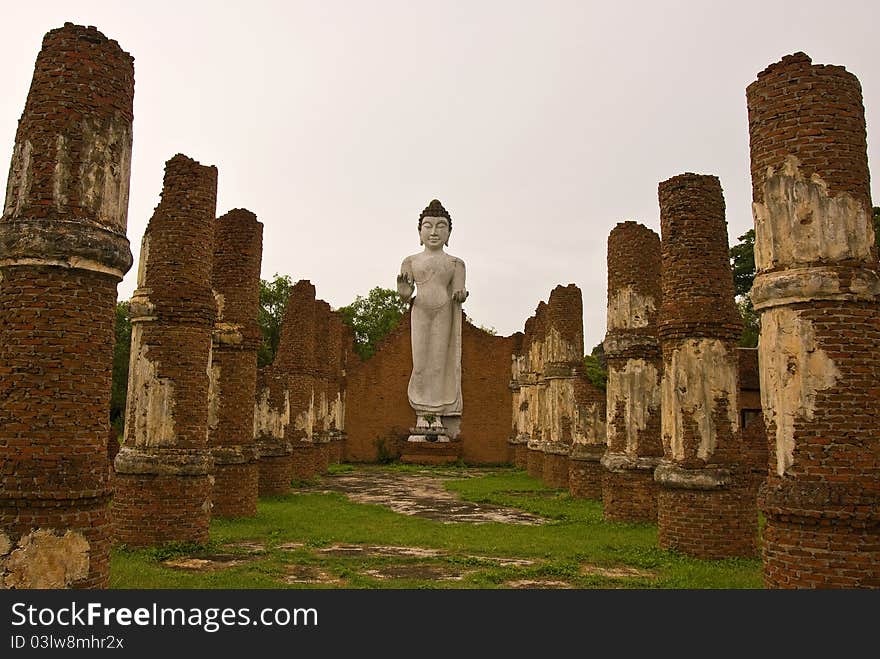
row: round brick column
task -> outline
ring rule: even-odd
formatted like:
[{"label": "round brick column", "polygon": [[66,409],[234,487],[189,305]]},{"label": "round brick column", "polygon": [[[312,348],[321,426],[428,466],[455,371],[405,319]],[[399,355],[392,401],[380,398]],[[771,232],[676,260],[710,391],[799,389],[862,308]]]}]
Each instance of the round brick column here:
[{"label": "round brick column", "polygon": [[260,340],[260,331],[257,323],[263,226],[252,212],[236,208],[219,218],[215,222],[213,288],[218,310],[212,337],[211,381],[208,426],[208,442],[215,464],[212,515],[219,517],[239,517],[256,515],[259,473],[254,438],[254,399],[257,375],[257,351]]},{"label": "round brick column", "polygon": [[68,24],[45,34],[16,136],[0,227],[0,444],[3,456],[0,471],[0,588],[105,588],[108,584],[111,535],[108,505],[111,493],[108,456],[109,412],[117,284],[133,263],[126,235],[132,137],[134,74],[132,57],[95,28]]},{"label": "round brick column", "polygon": [[607,451],[601,460],[604,467],[602,493],[605,519],[619,521],[656,521],[658,488],[654,478],[654,470],[663,454],[661,439],[660,388],[662,365],[657,325],[661,299],[660,265],[661,267],[660,237],[645,226],[630,221],[617,224],[609,235],[607,259],[608,285],[607,331],[604,344],[608,373],[607,396]]},{"label": "round brick column", "polygon": [[769,475],[758,496],[765,518],[763,557],[765,585],[775,588],[827,588],[880,587],[880,392],[880,281],[872,220],[864,115],[860,85],[856,77],[841,67],[813,65],[807,55],[797,52],[768,67],[747,89],[756,242],[755,251],[757,274],[751,296],[762,317],[759,350],[762,404],[769,443]]},{"label": "round brick column", "polygon": [[288,492],[293,475],[292,448],[290,441],[285,438],[285,431],[290,421],[290,401],[285,378],[276,372],[273,363],[257,370],[256,392],[254,404],[254,440],[258,461],[258,496],[284,494]]},{"label": "round brick column", "polygon": [[654,473],[660,488],[658,500],[658,539],[660,546],[701,558],[718,558],[756,554],[757,517],[756,501],[749,488],[751,479],[744,462],[739,425],[737,343],[742,324],[735,305],[722,191],[717,177],[687,173],[670,179],[659,184],[661,225],[662,299],[659,330],[663,359],[661,390],[661,431],[665,457]]},{"label": "round brick column", "polygon": [[113,503],[113,522],[117,541],[132,546],[147,546],[176,541],[207,542],[210,521],[213,460],[207,444],[209,369],[216,304],[211,290],[217,168],[203,165],[178,153],[166,163],[162,197],[147,227],[142,241],[137,288],[131,300],[132,342],[124,444],[114,461],[116,492]]}]

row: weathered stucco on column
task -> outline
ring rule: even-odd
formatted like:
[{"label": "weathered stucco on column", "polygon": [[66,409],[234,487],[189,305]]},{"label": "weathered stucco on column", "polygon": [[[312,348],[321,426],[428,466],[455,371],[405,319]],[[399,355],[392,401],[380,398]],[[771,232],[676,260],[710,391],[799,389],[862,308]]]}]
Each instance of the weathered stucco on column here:
[{"label": "weathered stucco on column", "polygon": [[747,89],[757,272],[751,295],[754,306],[761,313],[760,366],[762,401],[769,444],[769,474],[758,495],[766,520],[763,549],[765,584],[781,588],[880,588],[880,415],[880,397],[877,383],[880,376],[880,277],[872,221],[865,124],[860,84],[855,76],[839,66],[813,65],[809,57],[797,52],[766,68]]},{"label": "weathered stucco on column", "polygon": [[660,283],[660,238],[654,231],[632,221],[617,224],[609,235],[607,259],[608,288],[607,331],[603,345],[608,375],[606,387],[607,419],[607,449],[603,457],[602,495],[605,518],[618,521],[655,521],[657,516],[657,486],[653,478],[653,470],[662,454],[660,438],[660,387],[662,368],[657,330],[657,319],[661,300]]},{"label": "weathered stucco on column", "polygon": [[0,588],[104,588],[108,585],[111,532],[108,507],[111,491],[108,459],[109,413],[116,287],[133,262],[126,234],[134,92],[133,58],[96,28],[68,24],[45,34],[15,139],[0,228],[0,446],[4,455],[0,472]]}]

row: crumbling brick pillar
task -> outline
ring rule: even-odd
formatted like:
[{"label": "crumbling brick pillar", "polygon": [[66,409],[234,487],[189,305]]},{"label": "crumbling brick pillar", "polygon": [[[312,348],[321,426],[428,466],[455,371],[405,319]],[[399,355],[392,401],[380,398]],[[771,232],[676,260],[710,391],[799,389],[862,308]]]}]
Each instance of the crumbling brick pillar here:
[{"label": "crumbling brick pillar", "polygon": [[330,329],[332,311],[330,305],[322,300],[315,300],[315,341],[313,367],[314,373],[312,396],[312,440],[318,450],[317,455],[318,459],[316,473],[326,473],[330,464],[332,451],[330,429],[330,415],[331,381],[333,374],[330,362],[333,351],[331,344]]},{"label": "crumbling brick pillar", "polygon": [[747,88],[757,275],[750,297],[761,316],[759,351],[762,406],[769,440],[769,475],[760,492],[760,506],[767,519],[763,546],[764,580],[770,588],[831,588],[880,587],[880,367],[880,278],[873,231],[864,114],[859,80],[842,67],[814,65],[804,53],[796,53],[770,66]]},{"label": "crumbling brick pillar", "polygon": [[661,424],[664,458],[654,473],[660,488],[658,503],[658,539],[661,548],[673,549],[702,559],[756,554],[757,517],[756,501],[749,488],[750,476],[745,466],[739,428],[737,343],[742,324],[734,300],[722,190],[717,177],[687,173],[672,178],[659,184],[662,243],[662,300],[659,331],[663,358],[661,393]]},{"label": "crumbling brick pillar", "polygon": [[328,409],[326,419],[326,432],[330,442],[330,462],[335,464],[342,463],[344,451],[343,445],[344,439],[343,431],[344,427],[344,369],[343,362],[344,358],[343,343],[345,335],[345,327],[340,312],[332,312],[329,319],[328,342],[328,364],[329,368],[328,389]]},{"label": "crumbling brick pillar", "polygon": [[286,494],[289,490],[293,475],[292,446],[284,434],[290,423],[290,402],[286,379],[271,364],[257,370],[257,376],[254,406],[253,429],[258,468],[258,495],[263,496]]},{"label": "crumbling brick pillar", "polygon": [[604,467],[602,494],[605,519],[619,521],[656,521],[658,488],[654,478],[654,471],[662,457],[660,395],[662,364],[657,328],[661,299],[660,269],[661,261],[660,237],[654,232],[637,222],[627,221],[616,225],[609,235],[607,258],[608,287],[607,329],[604,345],[608,373],[607,392],[607,450],[601,461]]},{"label": "crumbling brick pillar", "polygon": [[252,212],[244,209],[234,209],[216,220],[214,241],[213,290],[217,305],[217,316],[213,331],[208,426],[208,442],[215,465],[212,515],[219,517],[241,517],[256,515],[259,473],[254,438],[254,401],[257,373],[257,351],[261,337],[257,319],[259,311],[259,292],[263,226]]},{"label": "crumbling brick pillar", "polygon": [[577,413],[576,432],[569,456],[569,490],[572,498],[601,499],[603,470],[601,466],[601,459],[607,448],[606,419],[606,396],[582,374],[574,380],[574,394]]},{"label": "crumbling brick pillar", "polygon": [[542,301],[538,304],[534,316],[526,322],[526,341],[524,341],[528,366],[528,376],[525,394],[527,398],[529,423],[530,430],[527,445],[528,450],[526,465],[528,475],[534,478],[543,479],[544,445],[545,437],[542,422],[546,398],[547,384],[543,377],[544,364],[541,338],[544,334],[546,326],[546,303]]},{"label": "crumbling brick pillar", "polygon": [[211,287],[217,182],[217,170],[178,153],[166,163],[162,195],[142,239],[137,288],[131,299],[132,340],[124,444],[114,461],[116,492],[113,502],[113,519],[116,541],[133,546],[148,546],[174,541],[207,542],[211,508],[213,460],[207,444],[208,398],[211,339],[216,307]]},{"label": "crumbling brick pillar", "polygon": [[528,444],[530,428],[528,421],[528,381],[527,358],[523,350],[525,334],[518,333],[514,336],[515,342],[511,362],[511,379],[509,385],[512,393],[511,426],[511,433],[508,440],[509,448],[508,453],[510,462],[517,468],[526,469],[528,461]]},{"label": "crumbling brick pillar", "polygon": [[45,35],[15,140],[0,228],[0,520],[0,588],[102,588],[108,585],[110,543],[108,437],[116,287],[133,262],[126,236],[132,138],[133,58],[96,29],[68,24]]},{"label": "crumbling brick pillar", "polygon": [[273,366],[284,379],[289,393],[290,417],[284,435],[292,447],[292,477],[299,480],[310,480],[317,475],[321,458],[319,445],[314,442],[315,417],[316,327],[316,303],[314,286],[308,280],[300,280],[291,289],[285,309],[278,349]]}]

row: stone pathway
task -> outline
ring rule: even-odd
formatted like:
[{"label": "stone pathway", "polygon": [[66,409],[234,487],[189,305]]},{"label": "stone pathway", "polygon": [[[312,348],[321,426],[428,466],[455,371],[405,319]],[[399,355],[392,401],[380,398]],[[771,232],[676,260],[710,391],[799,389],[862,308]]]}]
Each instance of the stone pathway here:
[{"label": "stone pathway", "polygon": [[[398,513],[426,518],[447,523],[496,523],[534,525],[546,523],[547,519],[520,510],[487,504],[462,501],[456,493],[444,489],[444,481],[461,477],[441,477],[429,472],[395,472],[364,469],[323,477],[318,485],[303,490],[321,492],[341,492],[354,502],[383,505]],[[483,475],[484,472],[469,470],[465,477]]]}]

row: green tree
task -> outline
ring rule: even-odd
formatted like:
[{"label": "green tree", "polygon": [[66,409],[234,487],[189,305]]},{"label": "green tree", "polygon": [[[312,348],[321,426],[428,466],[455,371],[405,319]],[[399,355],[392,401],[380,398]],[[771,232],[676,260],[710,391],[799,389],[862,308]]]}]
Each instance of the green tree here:
[{"label": "green tree", "polygon": [[380,341],[397,326],[400,319],[408,310],[408,303],[402,301],[395,290],[376,287],[368,292],[367,298],[358,295],[354,302],[337,310],[342,314],[343,321],[351,327],[354,334],[355,349],[363,361],[369,359],[375,352]]},{"label": "green tree", "polygon": [[257,355],[259,368],[273,362],[279,344],[283,315],[291,287],[293,283],[288,275],[281,276],[276,272],[272,280],[260,280],[258,323],[261,331],[262,339]]},{"label": "green tree", "polygon": [[129,301],[117,302],[115,313],[115,337],[112,372],[110,408],[110,423],[117,436],[121,437],[124,431],[125,413],[127,397],[131,336],[131,327]]},{"label": "green tree", "polygon": [[584,357],[585,374],[592,384],[603,391],[607,389],[607,381],[608,375],[604,352],[604,345],[600,343],[593,348],[591,354]]},{"label": "green tree", "polygon": [[730,248],[730,258],[733,274],[736,303],[743,321],[743,330],[738,344],[742,347],[756,347],[760,331],[759,315],[754,309],[748,296],[753,284],[756,270],[754,255],[755,233],[754,229],[750,229],[738,238],[739,242]]}]

